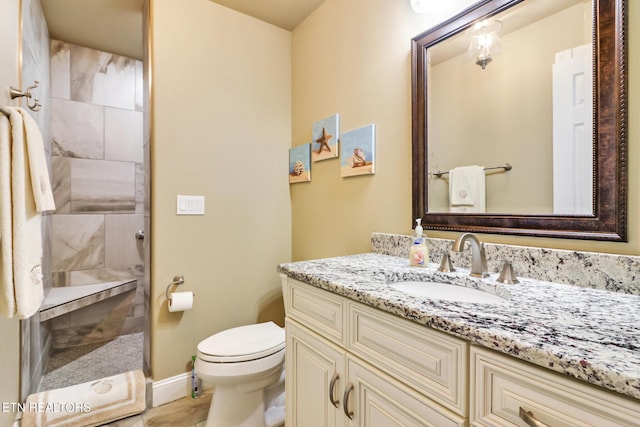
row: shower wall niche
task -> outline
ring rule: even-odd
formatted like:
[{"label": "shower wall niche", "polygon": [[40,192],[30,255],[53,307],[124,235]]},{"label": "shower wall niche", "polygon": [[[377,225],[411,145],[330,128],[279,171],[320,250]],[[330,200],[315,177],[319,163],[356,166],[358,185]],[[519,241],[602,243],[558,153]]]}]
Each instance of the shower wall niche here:
[{"label": "shower wall niche", "polygon": [[136,238],[136,233],[144,228],[143,113],[143,61],[51,39],[51,133],[52,175],[56,210],[51,219],[51,266],[53,287],[71,287],[134,279],[138,282],[134,290],[49,320],[52,334],[51,347],[55,349],[105,342],[120,335],[143,332],[144,300],[143,241]]}]

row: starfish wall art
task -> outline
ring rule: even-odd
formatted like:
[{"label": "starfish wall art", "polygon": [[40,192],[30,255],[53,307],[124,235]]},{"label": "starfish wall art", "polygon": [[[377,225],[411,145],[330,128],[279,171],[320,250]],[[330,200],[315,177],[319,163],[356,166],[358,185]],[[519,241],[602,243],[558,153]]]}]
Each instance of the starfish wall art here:
[{"label": "starfish wall art", "polygon": [[311,153],[313,162],[338,157],[339,153],[338,148],[339,126],[339,114],[335,114],[320,121],[318,121],[313,124],[312,133],[312,148]]}]

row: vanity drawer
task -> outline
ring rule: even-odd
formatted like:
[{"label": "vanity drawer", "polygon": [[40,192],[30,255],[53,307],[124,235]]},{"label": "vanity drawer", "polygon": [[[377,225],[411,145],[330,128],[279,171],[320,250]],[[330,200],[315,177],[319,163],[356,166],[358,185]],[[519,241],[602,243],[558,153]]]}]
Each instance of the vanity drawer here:
[{"label": "vanity drawer", "polygon": [[350,329],[348,350],[382,370],[399,379],[416,390],[458,414],[463,416],[467,415],[468,344],[464,341],[427,327],[376,309],[354,302],[349,303],[349,319]]},{"label": "vanity drawer", "polygon": [[556,427],[592,426],[596,427],[619,426],[637,426],[640,419],[640,402],[587,384],[565,376],[489,350],[472,346],[471,351],[471,400],[470,421],[472,426],[527,426],[520,414],[520,407],[545,425]]},{"label": "vanity drawer", "polygon": [[287,316],[311,328],[316,332],[344,346],[346,345],[346,338],[344,322],[346,318],[346,300],[340,296],[288,278],[285,284],[286,288],[284,293],[285,299],[285,311]]}]

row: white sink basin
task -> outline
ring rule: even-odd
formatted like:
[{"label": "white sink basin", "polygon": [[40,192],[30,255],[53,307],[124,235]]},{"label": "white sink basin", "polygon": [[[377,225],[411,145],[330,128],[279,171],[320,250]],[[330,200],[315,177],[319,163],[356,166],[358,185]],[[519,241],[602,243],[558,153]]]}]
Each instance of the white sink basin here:
[{"label": "white sink basin", "polygon": [[430,299],[448,300],[449,301],[491,304],[505,303],[507,300],[500,296],[487,292],[471,288],[443,283],[435,282],[403,281],[389,284],[390,288],[418,297],[422,297]]}]

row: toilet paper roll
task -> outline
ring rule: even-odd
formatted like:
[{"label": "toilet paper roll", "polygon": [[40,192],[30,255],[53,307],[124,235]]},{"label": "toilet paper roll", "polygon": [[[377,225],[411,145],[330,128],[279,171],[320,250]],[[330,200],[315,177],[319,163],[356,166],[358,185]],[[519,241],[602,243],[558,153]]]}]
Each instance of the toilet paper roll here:
[{"label": "toilet paper roll", "polygon": [[183,292],[175,292],[171,293],[169,297],[168,308],[170,312],[186,311],[191,309],[193,305],[193,299],[194,295],[193,292],[187,291]]}]

